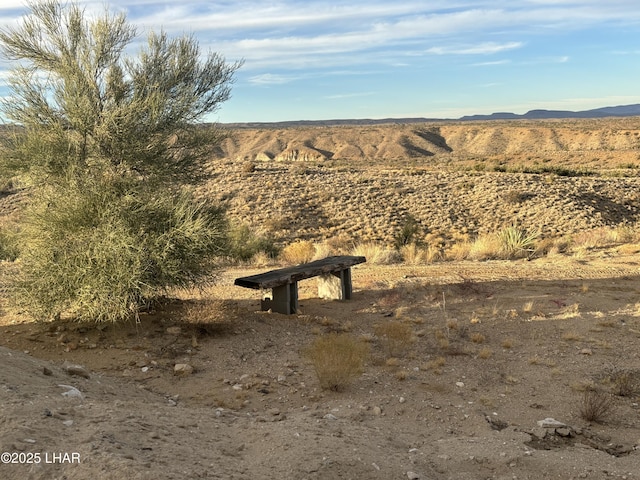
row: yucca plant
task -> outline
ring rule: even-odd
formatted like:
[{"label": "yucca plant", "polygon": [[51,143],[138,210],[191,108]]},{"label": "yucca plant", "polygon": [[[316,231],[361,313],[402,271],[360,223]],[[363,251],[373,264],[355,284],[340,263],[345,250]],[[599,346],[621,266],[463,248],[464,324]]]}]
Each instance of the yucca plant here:
[{"label": "yucca plant", "polygon": [[535,242],[539,235],[538,233],[531,233],[524,229],[514,225],[504,228],[497,234],[501,245],[501,253],[503,257],[508,259],[519,258],[524,258],[532,256],[535,252]]}]

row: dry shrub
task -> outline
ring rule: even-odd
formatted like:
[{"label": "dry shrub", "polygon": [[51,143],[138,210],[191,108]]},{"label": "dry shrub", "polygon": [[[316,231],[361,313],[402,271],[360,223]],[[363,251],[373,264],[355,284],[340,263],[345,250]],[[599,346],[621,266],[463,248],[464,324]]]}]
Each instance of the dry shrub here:
[{"label": "dry shrub", "polygon": [[334,252],[339,255],[348,253],[353,247],[353,241],[352,237],[343,233],[341,233],[336,236],[328,238],[323,242]]},{"label": "dry shrub", "polygon": [[362,243],[354,247],[352,251],[353,255],[366,257],[368,264],[384,265],[398,263],[400,259],[397,251],[396,251],[388,247],[369,242],[367,243]]},{"label": "dry shrub", "polygon": [[445,258],[451,260],[463,260],[469,257],[470,252],[472,248],[472,243],[465,241],[455,243],[448,248],[445,253]]},{"label": "dry shrub", "polygon": [[303,240],[299,240],[285,247],[281,253],[281,258],[286,262],[290,264],[295,264],[295,265],[309,262],[313,259],[316,252],[316,248],[312,242]]},{"label": "dry shrub", "polygon": [[401,357],[406,351],[413,341],[413,330],[409,325],[401,321],[391,321],[386,323],[375,326],[374,330],[384,347],[390,357]]},{"label": "dry shrub", "polygon": [[446,360],[445,357],[440,356],[436,358],[427,362],[423,365],[422,365],[421,369],[426,370],[431,370],[435,373],[441,373],[441,368],[446,364]]},{"label": "dry shrub", "polygon": [[312,362],[322,389],[337,391],[343,390],[357,376],[362,372],[369,350],[368,345],[348,334],[338,334],[333,333],[317,338],[305,353]]},{"label": "dry shrub", "polygon": [[325,241],[315,245],[315,252],[313,258],[315,260],[323,259],[328,257],[337,255],[338,253],[331,244]]},{"label": "dry shrub", "polygon": [[640,230],[638,229],[638,225],[634,225],[627,223],[623,223],[613,228],[611,235],[612,239],[617,243],[636,243],[640,238]]},{"label": "dry shrub", "polygon": [[613,411],[615,404],[613,396],[600,390],[588,389],[583,392],[579,411],[581,418],[590,422],[602,423]]},{"label": "dry shrub", "polygon": [[184,305],[181,320],[186,323],[196,324],[209,323],[217,323],[225,321],[227,317],[227,313],[224,312],[230,307],[224,300],[213,300],[205,300],[189,302]]},{"label": "dry shrub", "polygon": [[486,339],[484,335],[476,332],[477,333],[473,333],[470,338],[473,343],[481,344],[485,342]]},{"label": "dry shrub", "polygon": [[478,358],[483,359],[489,359],[492,357],[493,353],[493,352],[490,348],[486,347],[484,348],[482,348],[478,353]]},{"label": "dry shrub", "polygon": [[610,368],[609,368],[603,381],[611,386],[612,393],[615,395],[625,397],[632,397],[640,393],[640,371],[621,368],[615,366]]},{"label": "dry shrub", "polygon": [[617,243],[616,238],[615,231],[609,228],[603,227],[577,233],[573,237],[573,242],[576,247],[589,249],[611,245],[613,243]]},{"label": "dry shrub", "polygon": [[419,246],[413,243],[402,246],[399,250],[399,253],[404,263],[412,265],[418,265],[432,263],[441,259],[442,258],[442,254],[439,248],[429,245],[425,247]]},{"label": "dry shrub", "polygon": [[474,260],[487,260],[500,258],[502,250],[501,240],[495,235],[489,235],[483,235],[479,237],[472,243],[468,253],[468,258]]}]

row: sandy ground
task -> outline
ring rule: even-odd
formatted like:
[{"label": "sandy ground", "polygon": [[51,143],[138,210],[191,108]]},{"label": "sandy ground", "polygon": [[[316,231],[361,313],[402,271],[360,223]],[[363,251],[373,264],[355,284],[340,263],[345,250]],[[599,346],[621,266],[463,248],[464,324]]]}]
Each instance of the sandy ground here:
[{"label": "sandy ground", "polygon": [[[84,325],[61,321],[48,324],[29,323],[14,315],[0,316],[0,451],[9,453],[0,466],[2,479],[264,479],[285,478],[308,479],[639,479],[640,475],[640,311],[639,295],[640,257],[600,250],[581,257],[547,257],[529,261],[457,262],[418,266],[361,266],[354,268],[354,299],[343,302],[316,299],[315,280],[300,282],[300,314],[287,316],[259,311],[259,292],[233,286],[233,279],[258,270],[224,270],[216,287],[184,296],[126,326]],[[304,351],[317,337],[330,332],[345,332],[367,341],[371,348],[365,371],[342,392],[323,391]],[[582,415],[585,390],[601,390],[614,404],[599,422],[587,422]],[[411,326],[412,338],[391,354],[385,339],[375,335],[376,326],[398,321]],[[551,417],[567,426],[541,427],[538,422]],[[194,371],[175,375],[175,364],[188,364]]]}]

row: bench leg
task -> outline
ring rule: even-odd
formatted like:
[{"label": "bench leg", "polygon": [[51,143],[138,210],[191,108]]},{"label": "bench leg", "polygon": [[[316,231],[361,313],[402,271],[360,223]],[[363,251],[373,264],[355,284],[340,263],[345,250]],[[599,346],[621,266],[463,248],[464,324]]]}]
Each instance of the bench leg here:
[{"label": "bench leg", "polygon": [[261,306],[262,311],[270,311],[285,314],[295,314],[298,310],[298,293],[297,282],[294,283],[280,286],[272,289],[272,299],[262,299]]},{"label": "bench leg", "polygon": [[348,268],[343,270],[319,276],[318,281],[318,296],[321,298],[339,300],[347,300],[352,298],[352,291],[351,270]]}]

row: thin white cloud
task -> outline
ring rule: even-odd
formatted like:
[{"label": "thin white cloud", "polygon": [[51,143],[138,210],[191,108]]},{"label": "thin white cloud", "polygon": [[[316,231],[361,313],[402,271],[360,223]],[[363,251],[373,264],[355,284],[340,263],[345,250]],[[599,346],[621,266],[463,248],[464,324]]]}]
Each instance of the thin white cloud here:
[{"label": "thin white cloud", "polygon": [[276,74],[266,73],[264,74],[256,75],[249,78],[248,82],[255,85],[280,85],[292,82],[300,79],[300,76],[292,75],[284,75]]},{"label": "thin white cloud", "polygon": [[512,42],[501,44],[493,42],[486,42],[475,45],[440,47],[433,47],[427,50],[427,53],[438,55],[482,55],[493,54],[515,49],[519,48],[523,46],[523,42]]},{"label": "thin white cloud", "polygon": [[363,97],[375,95],[377,93],[375,92],[356,92],[358,93],[337,94],[325,96],[323,98],[331,100],[339,100],[349,98]]},{"label": "thin white cloud", "polygon": [[472,66],[476,66],[480,67],[485,66],[493,66],[506,65],[512,63],[511,60],[509,60],[503,59],[505,60],[501,60],[484,62],[473,63]]}]

